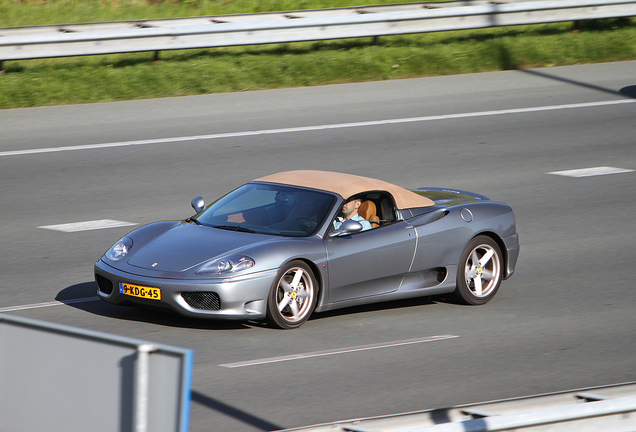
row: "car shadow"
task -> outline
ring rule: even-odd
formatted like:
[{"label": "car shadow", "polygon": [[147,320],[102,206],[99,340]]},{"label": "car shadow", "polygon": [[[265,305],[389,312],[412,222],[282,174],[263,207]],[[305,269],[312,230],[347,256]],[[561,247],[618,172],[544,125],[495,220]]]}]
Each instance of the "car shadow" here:
[{"label": "car shadow", "polygon": [[[72,285],[62,290],[56,295],[55,300],[77,309],[96,315],[121,320],[149,323],[169,327],[208,330],[235,330],[255,328],[270,328],[265,322],[257,321],[217,320],[200,319],[182,316],[168,309],[156,309],[144,308],[132,305],[114,305],[101,300],[97,295],[97,284],[93,281]],[[455,304],[451,297],[445,296],[429,296],[355,306],[313,314],[308,320],[317,320],[332,317],[412,307],[417,307],[442,303]]]},{"label": "car shadow", "polygon": [[631,85],[633,86],[628,86],[621,89],[620,89],[619,93],[622,95],[632,98],[636,98],[636,85]]},{"label": "car shadow", "polygon": [[410,307],[417,307],[442,303],[455,304],[451,297],[441,296],[429,296],[389,301],[349,307],[326,312],[316,313],[312,315],[309,320],[317,320],[332,317],[355,314],[397,309],[404,309]]}]

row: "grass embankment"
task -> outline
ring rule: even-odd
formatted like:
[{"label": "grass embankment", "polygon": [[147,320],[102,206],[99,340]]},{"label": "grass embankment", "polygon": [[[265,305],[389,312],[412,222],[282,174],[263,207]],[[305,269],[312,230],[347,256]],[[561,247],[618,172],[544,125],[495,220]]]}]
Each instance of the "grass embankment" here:
[{"label": "grass embankment", "polygon": [[[467,73],[636,59],[636,18],[582,22],[575,31],[573,23],[566,23],[383,37],[375,45],[371,38],[303,43],[161,52],[161,61],[152,63],[153,53],[145,53],[3,62],[5,73],[0,76],[0,108],[6,108],[84,103],[327,84]],[[316,0],[297,1],[237,0],[214,1],[109,0],[96,1],[64,0],[0,0],[0,27],[213,15],[337,7],[368,4],[395,3],[400,1]]]}]

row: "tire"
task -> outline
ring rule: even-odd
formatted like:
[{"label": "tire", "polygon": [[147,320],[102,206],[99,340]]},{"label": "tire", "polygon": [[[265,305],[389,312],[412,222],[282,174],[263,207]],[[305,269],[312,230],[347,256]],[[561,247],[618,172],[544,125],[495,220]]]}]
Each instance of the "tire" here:
[{"label": "tire", "polygon": [[474,238],[469,242],[461,256],[457,273],[457,285],[454,294],[457,300],[464,304],[475,305],[481,305],[486,303],[494,297],[500,286],[502,279],[503,260],[500,248],[494,240],[489,237],[482,235]]},{"label": "tire", "polygon": [[318,294],[318,284],[311,269],[302,261],[292,261],[281,268],[270,291],[268,298],[267,319],[271,326],[282,329],[292,329],[300,327],[310,316],[316,305]]}]

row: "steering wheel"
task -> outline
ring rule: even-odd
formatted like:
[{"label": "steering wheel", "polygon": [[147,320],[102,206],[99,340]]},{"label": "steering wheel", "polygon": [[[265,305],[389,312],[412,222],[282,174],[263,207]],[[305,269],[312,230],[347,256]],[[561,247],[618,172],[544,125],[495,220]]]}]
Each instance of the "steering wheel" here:
[{"label": "steering wheel", "polygon": [[300,216],[295,219],[300,225],[303,230],[307,232],[313,231],[316,227],[317,226],[317,222],[316,222],[311,219],[307,217],[301,216]]}]

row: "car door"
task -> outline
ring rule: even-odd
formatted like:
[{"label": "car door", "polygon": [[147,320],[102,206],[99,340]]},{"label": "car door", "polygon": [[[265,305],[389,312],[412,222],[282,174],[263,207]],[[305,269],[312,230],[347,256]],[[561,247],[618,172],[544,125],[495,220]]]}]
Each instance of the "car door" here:
[{"label": "car door", "polygon": [[389,225],[354,234],[325,238],[325,244],[327,255],[327,266],[329,282],[329,299],[330,303],[388,293],[398,289],[403,277],[408,271],[411,265],[415,250],[416,238],[413,227],[403,221],[398,221]]}]

